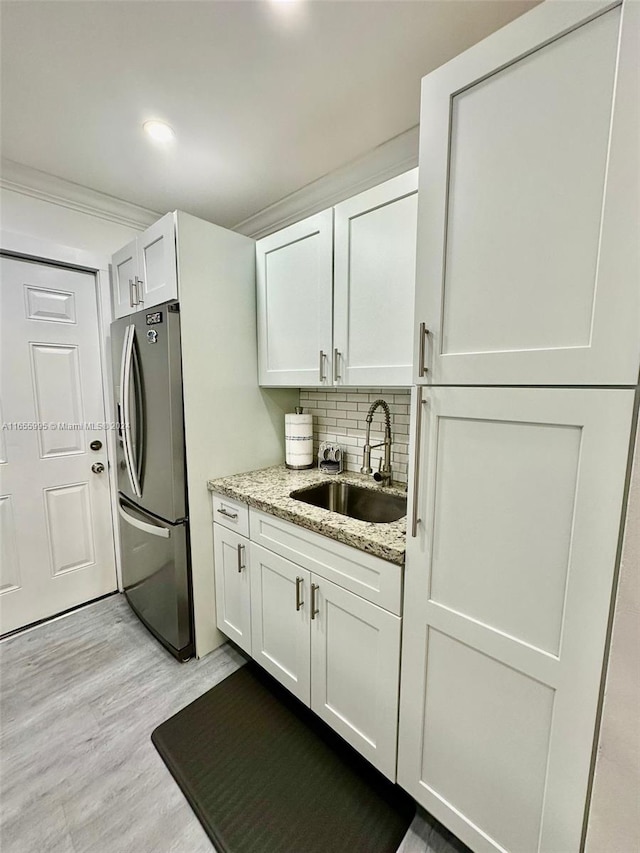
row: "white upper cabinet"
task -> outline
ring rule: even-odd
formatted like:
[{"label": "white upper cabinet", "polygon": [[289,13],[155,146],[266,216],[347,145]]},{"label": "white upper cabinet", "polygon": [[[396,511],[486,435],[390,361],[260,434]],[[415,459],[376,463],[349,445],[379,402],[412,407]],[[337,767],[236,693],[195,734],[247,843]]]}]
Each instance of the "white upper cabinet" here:
[{"label": "white upper cabinet", "polygon": [[628,385],[637,383],[640,358],[639,144],[639,5],[601,2],[544,3],[426,77],[422,87],[415,338],[416,380],[434,384],[517,385]]},{"label": "white upper cabinet", "polygon": [[137,238],[138,296],[141,307],[149,307],[177,298],[178,294],[176,256],[176,238],[175,217],[173,213],[168,213]]},{"label": "white upper cabinet", "polygon": [[335,206],[334,282],[334,372],[340,384],[355,386],[376,385],[410,385],[412,381],[412,364],[413,304],[415,289],[415,271],[418,171],[415,169]]},{"label": "white upper cabinet", "polygon": [[412,380],[412,340],[415,267],[418,172],[417,168],[321,213],[282,230],[257,242],[259,368],[260,384],[313,387],[340,385],[410,385]]},{"label": "white upper cabinet", "polygon": [[139,237],[114,254],[112,261],[112,284],[114,315],[115,319],[162,303],[178,297],[175,214],[168,213],[142,233]]},{"label": "white upper cabinet", "polygon": [[112,287],[114,318],[116,319],[134,313],[136,303],[135,280],[137,269],[137,248],[136,239],[114,254],[112,260]]},{"label": "white upper cabinet", "polygon": [[333,210],[328,210],[297,223],[257,242],[257,297],[259,364],[259,383],[268,386],[324,386],[332,384],[332,241]]}]

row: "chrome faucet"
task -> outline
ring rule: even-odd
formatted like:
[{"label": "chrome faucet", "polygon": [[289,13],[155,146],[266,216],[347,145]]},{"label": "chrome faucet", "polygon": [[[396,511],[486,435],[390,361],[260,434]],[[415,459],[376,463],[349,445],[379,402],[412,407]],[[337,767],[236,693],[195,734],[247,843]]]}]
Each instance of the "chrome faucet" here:
[{"label": "chrome faucet", "polygon": [[[392,442],[390,420],[390,414],[389,407],[385,400],[379,399],[371,403],[366,419],[367,424],[366,431],[365,444],[363,450],[363,464],[360,470],[363,474],[372,474],[371,461],[371,450],[384,445],[384,462],[379,468],[378,472],[373,474],[374,479],[384,485],[391,485],[392,481],[391,454],[391,446]],[[373,414],[378,407],[382,407],[385,414],[385,434],[384,441],[374,445],[370,445],[370,430],[373,419]]]}]

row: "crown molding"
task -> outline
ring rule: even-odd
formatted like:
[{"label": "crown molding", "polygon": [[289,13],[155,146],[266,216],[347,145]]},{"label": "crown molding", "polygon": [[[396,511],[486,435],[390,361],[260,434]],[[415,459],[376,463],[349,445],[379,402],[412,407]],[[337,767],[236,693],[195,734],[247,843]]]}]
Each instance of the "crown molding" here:
[{"label": "crown molding", "polygon": [[234,230],[253,238],[258,239],[297,221],[314,214],[413,168],[418,165],[419,126],[416,125],[335,171],[325,175],[233,226]]},{"label": "crown molding", "polygon": [[160,217],[159,213],[98,191],[2,157],[0,168],[0,187],[6,190],[18,193],[80,212],[84,214],[129,227],[141,230],[146,228]]}]

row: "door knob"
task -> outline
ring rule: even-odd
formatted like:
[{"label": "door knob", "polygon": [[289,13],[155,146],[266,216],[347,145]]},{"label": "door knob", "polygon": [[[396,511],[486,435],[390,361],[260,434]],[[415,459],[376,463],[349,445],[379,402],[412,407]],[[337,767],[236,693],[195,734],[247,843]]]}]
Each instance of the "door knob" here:
[{"label": "door knob", "polygon": [[100,462],[92,464],[91,468],[92,472],[96,474],[100,474],[104,472],[105,468],[104,464]]}]

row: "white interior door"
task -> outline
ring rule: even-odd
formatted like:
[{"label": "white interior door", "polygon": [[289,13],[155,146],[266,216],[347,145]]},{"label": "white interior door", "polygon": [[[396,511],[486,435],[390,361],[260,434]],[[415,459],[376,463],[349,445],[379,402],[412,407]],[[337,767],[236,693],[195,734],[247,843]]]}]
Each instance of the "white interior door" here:
[{"label": "white interior door", "polygon": [[333,385],[332,324],[333,243],[333,209],[315,215],[260,240],[256,244],[259,383],[266,386],[323,387]]},{"label": "white interior door", "polygon": [[310,705],[310,572],[252,542],[250,546],[251,557],[252,657],[306,705]]},{"label": "white interior door", "polygon": [[[95,278],[92,274],[3,257],[1,261],[1,377],[3,426],[1,436],[0,493],[2,557],[0,565],[0,631],[6,633],[117,589],[107,464],[105,412],[102,387]],[[101,473],[91,471],[94,464],[105,466]],[[97,440],[102,446],[95,452],[89,445]]]},{"label": "white interior door", "polygon": [[433,389],[426,396],[418,509],[418,536],[407,540],[398,780],[416,799],[478,853],[578,853],[587,792],[599,692],[622,509],[634,395],[632,390],[564,389]]},{"label": "white interior door", "polygon": [[414,169],[335,206],[334,336],[334,354],[339,360],[336,371],[339,384],[356,386],[375,385],[411,385],[412,379],[418,169]]},{"label": "white interior door", "polygon": [[395,782],[398,705],[401,618],[318,576],[312,575],[312,581],[315,585],[313,599],[315,607],[311,623],[311,669],[312,675],[311,708],[385,775]]},{"label": "white interior door", "polygon": [[640,6],[637,2],[545,2],[424,78],[422,87],[416,302],[416,326],[424,321],[430,333],[426,338],[418,332],[415,349],[417,366],[423,353],[427,373],[417,380],[442,385],[632,385],[637,382],[640,357],[640,257],[638,237],[640,230],[640,123],[637,116],[640,99]]}]

